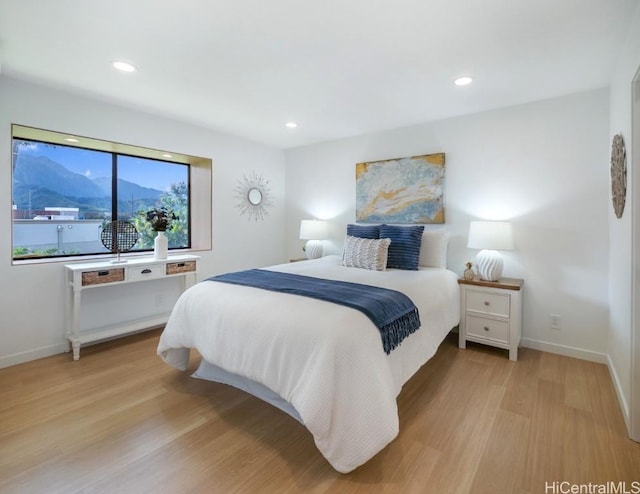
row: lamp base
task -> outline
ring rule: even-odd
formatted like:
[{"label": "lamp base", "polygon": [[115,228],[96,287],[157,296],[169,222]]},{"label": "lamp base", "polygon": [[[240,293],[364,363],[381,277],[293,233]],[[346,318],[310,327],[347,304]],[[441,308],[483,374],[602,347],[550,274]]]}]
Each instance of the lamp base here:
[{"label": "lamp base", "polygon": [[323,253],[323,245],[322,241],[318,240],[308,240],[305,247],[305,251],[307,259],[316,259],[322,257]]},{"label": "lamp base", "polygon": [[477,255],[476,260],[476,268],[481,279],[487,281],[498,281],[502,275],[503,267],[503,260],[501,255],[498,251],[485,249],[480,251]]}]

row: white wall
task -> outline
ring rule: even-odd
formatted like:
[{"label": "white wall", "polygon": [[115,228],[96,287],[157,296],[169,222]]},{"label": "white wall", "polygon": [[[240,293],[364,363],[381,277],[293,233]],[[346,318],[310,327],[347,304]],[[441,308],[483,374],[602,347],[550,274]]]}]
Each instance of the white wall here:
[{"label": "white wall", "polygon": [[[9,78],[0,75],[0,206],[7,214],[0,214],[0,231],[5,232],[0,247],[0,282],[3,290],[0,299],[0,367],[58,352],[64,349],[64,309],[67,294],[62,263],[11,266],[11,124],[14,123],[146,147],[213,158],[213,251],[200,252],[200,278],[226,271],[284,262],[284,207],[285,179],[284,154],[280,150],[175,121]],[[240,178],[254,170],[269,179],[274,202],[269,215],[264,221],[254,222],[239,214],[234,188]],[[153,304],[149,290],[132,287],[126,290],[106,293],[104,302],[112,308],[103,317],[113,316],[123,320],[129,318],[143,304]],[[165,284],[156,289],[176,293],[176,288]]]},{"label": "white wall", "polygon": [[[617,219],[610,204],[608,213],[610,250],[609,259],[610,332],[608,340],[608,351],[610,358],[610,365],[617,387],[625,418],[628,425],[631,400],[632,344],[632,303],[640,311],[640,272],[640,253],[633,250],[640,251],[640,220],[637,215],[638,197],[637,187],[640,170],[631,165],[638,162],[637,151],[633,149],[632,128],[632,82],[640,67],[640,5],[637,9],[625,43],[620,49],[610,92],[610,109],[609,144],[615,134],[621,134],[625,141],[628,169],[626,206],[622,218]],[[635,280],[636,291],[635,302],[632,298],[632,280]],[[636,274],[632,261],[634,254],[637,260],[635,264]],[[640,134],[640,127],[634,130]],[[640,407],[640,398],[636,407]],[[640,436],[639,429],[636,437]],[[636,411],[640,417],[640,410]]]},{"label": "white wall", "polygon": [[[466,249],[468,221],[479,218],[513,220],[516,250],[506,254],[504,276],[525,278],[523,329],[526,345],[604,362],[609,319],[608,300],[608,132],[608,91],[603,89],[545,101],[390,131],[293,149],[286,151],[287,247],[290,257],[300,256],[302,242],[296,238],[300,219],[316,217],[332,219],[332,241],[326,243],[329,250],[339,252],[344,234],[344,225],[355,220],[355,163],[437,152],[446,152],[446,223],[452,234],[449,250],[449,268],[460,273],[477,252]],[[550,313],[562,315],[562,330],[549,329]]]}]

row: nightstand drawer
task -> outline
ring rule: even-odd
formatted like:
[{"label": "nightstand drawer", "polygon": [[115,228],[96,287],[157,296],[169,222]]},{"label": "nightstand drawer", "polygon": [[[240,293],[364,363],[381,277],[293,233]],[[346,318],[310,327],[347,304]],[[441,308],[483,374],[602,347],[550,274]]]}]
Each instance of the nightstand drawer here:
[{"label": "nightstand drawer", "polygon": [[509,317],[510,311],[510,298],[509,294],[491,293],[484,291],[469,289],[467,291],[467,310],[475,312],[506,317]]},{"label": "nightstand drawer", "polygon": [[466,331],[468,335],[509,344],[509,323],[506,321],[502,321],[474,316],[466,314]]},{"label": "nightstand drawer", "polygon": [[148,265],[141,267],[133,267],[127,268],[127,277],[128,281],[140,281],[148,279],[156,279],[164,276],[164,265],[160,264],[155,265]]}]

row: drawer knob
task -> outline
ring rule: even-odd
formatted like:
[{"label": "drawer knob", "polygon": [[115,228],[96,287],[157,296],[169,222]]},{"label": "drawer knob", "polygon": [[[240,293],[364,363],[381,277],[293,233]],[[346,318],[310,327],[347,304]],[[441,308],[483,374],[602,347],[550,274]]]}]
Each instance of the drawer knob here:
[{"label": "drawer knob", "polygon": [[488,326],[484,326],[484,330],[487,331],[491,330],[490,329]]},{"label": "drawer knob", "polygon": [[490,304],[490,302],[488,301],[484,301],[484,305],[487,306],[491,305]]},{"label": "drawer knob", "polygon": [[108,270],[106,271],[100,271],[98,272],[98,276],[105,276],[109,275],[109,271]]},{"label": "drawer knob", "polygon": [[146,268],[141,271],[141,274],[148,274],[152,272],[151,269],[147,268]]}]

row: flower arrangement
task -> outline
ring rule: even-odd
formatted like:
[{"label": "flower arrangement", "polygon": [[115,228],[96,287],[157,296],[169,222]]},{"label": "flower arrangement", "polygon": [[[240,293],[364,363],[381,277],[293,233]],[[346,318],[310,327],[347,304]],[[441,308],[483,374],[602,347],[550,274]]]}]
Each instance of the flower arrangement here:
[{"label": "flower arrangement", "polygon": [[146,217],[147,221],[151,224],[152,229],[157,232],[165,232],[168,228],[170,226],[171,222],[179,219],[174,212],[164,207],[159,207],[146,212]]}]

